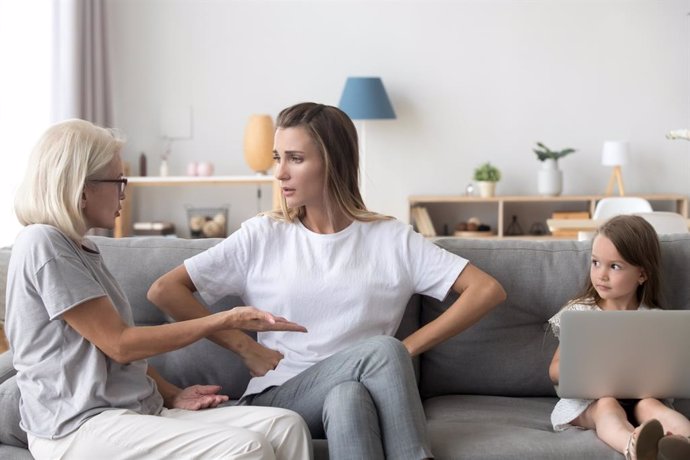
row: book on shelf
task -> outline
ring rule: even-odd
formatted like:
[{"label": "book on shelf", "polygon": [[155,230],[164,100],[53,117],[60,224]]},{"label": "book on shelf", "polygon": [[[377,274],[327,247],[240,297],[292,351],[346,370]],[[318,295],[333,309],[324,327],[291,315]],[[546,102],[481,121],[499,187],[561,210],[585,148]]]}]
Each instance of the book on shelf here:
[{"label": "book on shelf", "polygon": [[[552,213],[552,219],[569,220],[586,220],[590,218],[589,212],[585,211],[556,211]],[[580,229],[574,229],[562,229],[554,230],[551,232],[553,236],[568,237],[577,237]]]},{"label": "book on shelf", "polygon": [[427,209],[422,206],[416,206],[412,208],[412,216],[413,220],[418,232],[427,237],[436,237],[436,232],[434,226]]},{"label": "book on shelf", "polygon": [[173,223],[167,222],[135,222],[133,225],[133,232],[135,236],[143,236],[166,235],[170,235],[175,233],[175,228]]},{"label": "book on shelf", "polygon": [[580,219],[585,220],[590,218],[589,212],[585,211],[556,211],[552,213],[552,219]]}]

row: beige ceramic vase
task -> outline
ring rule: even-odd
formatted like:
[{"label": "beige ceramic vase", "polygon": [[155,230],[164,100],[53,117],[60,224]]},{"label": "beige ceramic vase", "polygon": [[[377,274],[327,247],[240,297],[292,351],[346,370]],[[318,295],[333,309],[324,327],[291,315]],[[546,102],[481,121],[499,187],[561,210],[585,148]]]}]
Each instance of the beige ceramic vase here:
[{"label": "beige ceramic vase", "polygon": [[274,129],[272,119],[270,115],[251,115],[245,128],[244,139],[244,154],[245,160],[251,169],[260,174],[266,174],[273,164],[273,141]]}]

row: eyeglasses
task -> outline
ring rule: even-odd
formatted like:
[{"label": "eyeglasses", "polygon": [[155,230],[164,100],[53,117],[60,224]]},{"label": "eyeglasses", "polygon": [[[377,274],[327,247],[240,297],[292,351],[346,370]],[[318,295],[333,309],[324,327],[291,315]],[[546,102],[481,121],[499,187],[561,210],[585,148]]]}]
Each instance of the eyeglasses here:
[{"label": "eyeglasses", "polygon": [[120,183],[119,188],[120,194],[123,194],[126,187],[128,183],[128,179],[124,177],[123,178],[115,179],[96,179],[90,180],[90,182],[94,182],[115,183]]}]

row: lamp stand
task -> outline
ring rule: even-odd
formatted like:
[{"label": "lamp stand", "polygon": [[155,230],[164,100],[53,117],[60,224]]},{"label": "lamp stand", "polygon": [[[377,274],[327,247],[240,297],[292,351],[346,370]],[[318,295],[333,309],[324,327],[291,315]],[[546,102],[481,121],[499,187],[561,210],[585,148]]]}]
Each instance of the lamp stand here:
[{"label": "lamp stand", "polygon": [[622,177],[621,168],[620,166],[614,166],[606,191],[606,196],[612,195],[614,186],[614,182],[618,184],[619,196],[623,196],[625,195]]}]

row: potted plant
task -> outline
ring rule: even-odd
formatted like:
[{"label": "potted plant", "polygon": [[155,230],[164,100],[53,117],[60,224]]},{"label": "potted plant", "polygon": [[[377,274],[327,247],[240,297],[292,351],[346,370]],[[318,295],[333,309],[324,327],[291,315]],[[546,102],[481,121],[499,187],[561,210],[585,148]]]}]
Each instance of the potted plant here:
[{"label": "potted plant", "polygon": [[475,169],[474,174],[474,179],[477,183],[481,197],[489,197],[494,196],[496,182],[500,181],[501,175],[500,170],[489,162],[486,162]]},{"label": "potted plant", "polygon": [[540,195],[553,196],[561,195],[563,183],[563,177],[562,172],[558,167],[558,160],[576,151],[575,149],[567,148],[559,151],[550,149],[540,142],[537,142],[537,148],[532,149],[537,156],[538,160],[542,162],[542,167],[538,172],[538,191]]}]

